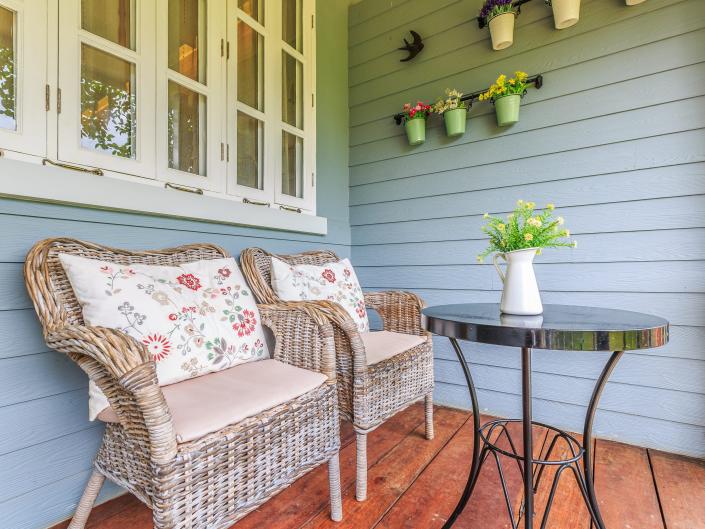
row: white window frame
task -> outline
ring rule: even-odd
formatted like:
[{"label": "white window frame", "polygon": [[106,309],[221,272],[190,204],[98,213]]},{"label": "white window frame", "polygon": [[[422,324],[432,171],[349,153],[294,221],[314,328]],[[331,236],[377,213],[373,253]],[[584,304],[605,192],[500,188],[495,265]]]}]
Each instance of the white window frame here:
[{"label": "white window frame", "polygon": [[[157,159],[157,178],[164,181],[220,193],[225,192],[225,123],[222,110],[225,105],[225,79],[221,72],[225,66],[224,41],[225,22],[220,9],[214,7],[216,3],[211,0],[206,0],[206,83],[198,82],[170,69],[168,65],[168,23],[157,24],[157,85],[156,94],[157,100],[156,129],[158,150]],[[206,175],[199,175],[170,168],[168,158],[168,86],[169,80],[206,97],[206,126],[205,131],[206,151]],[[157,13],[168,13],[169,0],[157,0]]]},{"label": "white window frame", "polygon": [[[237,160],[236,114],[235,73],[237,54],[233,13],[239,13],[236,0],[208,0],[207,87],[168,70],[168,29],[157,14],[168,5],[168,0],[138,0],[134,52],[81,29],[80,0],[0,0],[0,4],[17,12],[17,132],[0,131],[0,167],[23,178],[0,178],[0,196],[90,206],[103,209],[129,211],[310,233],[326,234],[326,219],[316,216],[315,30],[312,23],[316,0],[302,0],[303,56],[282,41],[282,3],[277,0],[265,0],[265,31],[271,34],[265,38],[265,108],[271,115],[265,116],[264,189],[258,195],[250,188],[235,188]],[[131,160],[80,147],[80,42],[136,63],[137,157]],[[169,78],[195,91],[207,92],[207,178],[168,168],[167,107]],[[286,50],[303,63],[304,170],[302,199],[282,194],[281,130],[302,134],[282,121],[282,50]],[[198,195],[165,188],[167,182],[197,188]],[[245,198],[267,203],[268,207],[243,204]],[[48,162],[64,166],[39,168],[35,164]],[[286,211],[295,207],[300,213]]]},{"label": "white window frame", "polygon": [[[156,142],[155,119],[155,56],[156,4],[152,1],[136,1],[135,51],[130,50],[81,28],[81,0],[60,0],[59,5],[59,68],[60,110],[58,118],[58,158],[63,162],[92,166],[146,178],[155,178],[155,152]],[[126,158],[80,147],[81,131],[81,47],[83,43],[135,64],[136,120],[136,158]]]},{"label": "white window frame", "polygon": [[6,150],[38,156],[45,156],[47,147],[46,106],[47,63],[47,7],[46,2],[34,0],[0,0],[1,6],[15,13],[15,73],[16,77],[15,106],[16,131],[0,128],[0,148]]}]

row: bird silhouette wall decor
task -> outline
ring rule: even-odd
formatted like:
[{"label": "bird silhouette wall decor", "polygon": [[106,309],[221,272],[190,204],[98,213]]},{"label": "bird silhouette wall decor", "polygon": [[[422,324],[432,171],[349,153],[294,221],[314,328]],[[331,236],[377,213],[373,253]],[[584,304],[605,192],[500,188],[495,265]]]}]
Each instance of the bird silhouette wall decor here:
[{"label": "bird silhouette wall decor", "polygon": [[407,51],[410,53],[406,58],[401,59],[400,62],[406,62],[411,60],[415,58],[421,51],[424,47],[421,36],[415,31],[411,30],[410,33],[413,38],[412,43],[408,42],[406,38],[403,39],[405,46],[398,48],[398,50]]}]

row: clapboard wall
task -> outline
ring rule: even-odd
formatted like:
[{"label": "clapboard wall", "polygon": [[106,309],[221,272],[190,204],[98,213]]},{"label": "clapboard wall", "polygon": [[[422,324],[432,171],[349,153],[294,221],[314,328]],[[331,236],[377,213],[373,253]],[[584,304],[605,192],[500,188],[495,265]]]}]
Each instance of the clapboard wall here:
[{"label": "clapboard wall", "polygon": [[[318,113],[326,119],[318,119],[318,214],[328,218],[329,233],[326,237],[160,218],[0,199],[0,528],[5,529],[42,529],[71,515],[89,476],[92,460],[100,442],[102,427],[87,420],[87,377],[64,356],[48,350],[24,287],[21,269],[26,253],[34,242],[46,237],[70,236],[118,247],[141,249],[166,247],[195,242],[212,242],[223,246],[236,256],[245,247],[256,245],[278,252],[294,252],[323,247],[331,248],[343,255],[349,255],[348,184],[347,72],[346,55],[347,5],[322,2],[318,6]],[[116,486],[104,487],[101,501],[120,492]],[[0,178],[9,178],[13,175],[0,174]]]},{"label": "clapboard wall", "polygon": [[[351,8],[349,20],[350,148],[350,193],[353,259],[365,289],[410,289],[430,303],[499,302],[501,284],[492,266],[475,264],[475,256],[487,245],[480,231],[484,211],[506,214],[518,199],[556,203],[579,242],[579,249],[544,252],[535,266],[545,302],[611,307],[652,312],[670,319],[673,339],[666,348],[626,353],[603,396],[595,431],[602,437],[705,457],[705,135],[705,3],[700,0],[648,0],[638,7],[626,7],[623,0],[583,0],[580,23],[570,29],[554,31],[550,9],[537,0],[522,7],[512,48],[493,53],[488,31],[477,28],[478,0],[413,0],[386,2],[367,0]],[[545,85],[541,90],[530,89],[521,107],[521,122],[509,129],[497,129],[491,104],[473,106],[466,135],[454,141],[445,137],[439,119],[432,120],[425,144],[411,148],[391,117],[405,101],[434,100],[447,86],[470,92],[488,86],[500,73],[544,73]],[[534,354],[535,417],[580,432],[590,392],[608,355],[539,351]],[[518,351],[465,343],[464,350],[472,366],[483,410],[503,417],[520,414],[520,363]],[[469,399],[457,361],[445,339],[435,339],[437,402],[469,408]],[[409,28],[424,36],[426,47],[416,60],[402,64],[396,48]]]}]

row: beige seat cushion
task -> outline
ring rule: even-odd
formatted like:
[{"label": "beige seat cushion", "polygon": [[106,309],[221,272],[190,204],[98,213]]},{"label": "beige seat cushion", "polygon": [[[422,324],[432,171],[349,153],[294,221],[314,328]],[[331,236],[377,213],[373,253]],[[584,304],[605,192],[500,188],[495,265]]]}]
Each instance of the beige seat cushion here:
[{"label": "beige seat cushion", "polygon": [[361,338],[365,347],[367,364],[372,365],[407,351],[425,342],[427,337],[386,331],[378,331],[374,332],[360,333]]},{"label": "beige seat cushion", "polygon": [[[162,387],[163,394],[170,409],[178,442],[186,442],[194,440],[293,399],[318,387],[328,379],[325,375],[295,367],[276,360],[269,359],[237,365],[228,369]],[[111,408],[106,408],[98,415],[98,419],[108,422],[117,422],[117,417]]]}]

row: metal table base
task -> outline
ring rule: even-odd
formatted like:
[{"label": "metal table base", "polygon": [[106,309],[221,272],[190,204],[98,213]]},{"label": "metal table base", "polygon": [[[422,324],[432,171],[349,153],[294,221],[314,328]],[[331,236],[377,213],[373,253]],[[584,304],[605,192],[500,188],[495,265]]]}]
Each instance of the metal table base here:
[{"label": "metal table base", "polygon": [[[606,529],[600,513],[594,487],[593,464],[593,442],[592,433],[594,417],[602,392],[613,370],[624,352],[620,351],[613,352],[596,383],[589,404],[584,424],[582,444],[567,432],[551,426],[533,421],[532,410],[531,367],[532,348],[522,347],[522,419],[496,420],[481,426],[477,394],[469,367],[457,339],[450,336],[450,341],[462,367],[470,395],[472,406],[474,434],[471,470],[464,490],[455,509],[445,524],[444,529],[451,528],[471,497],[482,467],[489,457],[493,458],[497,467],[512,529],[519,529],[518,519],[523,518],[524,529],[534,529],[534,496],[537,491],[546,467],[550,465],[557,466],[542,519],[540,529],[546,529],[559,480],[566,470],[575,477],[593,523],[599,529]],[[522,475],[525,496],[517,517],[514,513],[499,455],[503,455],[516,460]],[[536,425],[544,427],[555,434],[544,457],[537,459],[533,457],[533,429]],[[506,426],[512,422],[522,422],[523,453],[516,451],[516,444]],[[561,440],[567,444],[571,452],[571,458],[559,460],[550,460],[554,449]],[[508,450],[500,448],[497,443],[504,434],[509,446]],[[499,432],[493,442],[492,437],[494,432]]]}]

